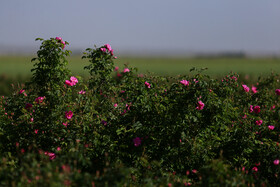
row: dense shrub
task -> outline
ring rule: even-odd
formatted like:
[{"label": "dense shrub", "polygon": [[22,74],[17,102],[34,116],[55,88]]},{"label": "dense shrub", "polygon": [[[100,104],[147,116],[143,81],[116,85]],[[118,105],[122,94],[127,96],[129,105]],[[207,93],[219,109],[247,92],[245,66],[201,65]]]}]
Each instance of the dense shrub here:
[{"label": "dense shrub", "polygon": [[71,52],[63,49],[68,43],[57,37],[47,40],[39,39],[42,43],[35,62],[31,81],[8,97],[2,97],[0,101],[0,177],[1,185],[18,186],[22,185],[79,186],[101,186],[124,185],[141,186],[145,185],[182,186],[194,185],[209,186],[238,186],[254,184],[275,185],[279,183],[280,158],[279,135],[280,96],[279,76],[273,74],[266,78],[261,77],[255,85],[249,87],[238,80],[239,75],[232,73],[221,80],[211,78],[198,70],[194,76],[182,75],[175,77],[161,77],[149,75],[137,75],[136,69],[128,67],[121,71],[113,63],[114,56],[112,48],[109,44],[93,49],[87,48],[83,58],[88,60],[90,64],[84,68],[89,71],[91,76],[89,81],[83,82],[82,77],[70,75],[65,57]]}]

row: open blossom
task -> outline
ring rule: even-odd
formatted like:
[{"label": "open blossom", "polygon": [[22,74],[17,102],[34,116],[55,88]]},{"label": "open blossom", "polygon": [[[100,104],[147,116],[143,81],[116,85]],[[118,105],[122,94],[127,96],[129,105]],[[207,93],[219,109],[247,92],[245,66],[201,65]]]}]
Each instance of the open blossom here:
[{"label": "open blossom", "polygon": [[61,37],[56,37],[55,40],[56,40],[60,43],[63,44],[63,48],[61,49],[64,49],[66,45],[66,44],[62,39]]},{"label": "open blossom", "polygon": [[275,92],[277,95],[280,95],[280,89],[276,89]]},{"label": "open blossom", "polygon": [[114,71],[118,71],[119,69],[119,67],[117,65],[114,70]]},{"label": "open blossom", "polygon": [[256,105],[258,106],[254,106],[253,110],[256,114],[260,113],[260,106]]},{"label": "open blossom", "polygon": [[198,106],[195,108],[198,110],[202,110],[203,109],[205,105],[202,101],[198,101],[198,105],[197,103]]},{"label": "open blossom", "polygon": [[243,88],[245,92],[249,92],[250,90],[250,88],[246,85],[242,85]]},{"label": "open blossom", "polygon": [[72,76],[71,75],[70,80],[66,80],[65,83],[66,84],[70,86],[72,86],[76,85],[77,82],[78,84],[78,79],[76,77]]},{"label": "open blossom", "polygon": [[180,83],[186,86],[190,85],[189,84],[189,81],[185,80],[181,80]]},{"label": "open blossom", "polygon": [[66,127],[68,126],[68,122],[62,124]]},{"label": "open blossom", "polygon": [[37,104],[42,103],[45,98],[45,96],[43,97],[37,97],[35,100],[35,101]]},{"label": "open blossom", "polygon": [[145,84],[146,87],[149,88],[152,86],[146,81]]},{"label": "open blossom", "polygon": [[141,139],[138,137],[137,137],[133,139],[134,145],[135,146],[137,147],[141,145]]},{"label": "open blossom", "polygon": [[73,112],[71,111],[67,111],[65,112],[65,116],[67,119],[71,119],[73,115]]},{"label": "open blossom", "polygon": [[271,125],[268,126],[269,130],[274,130],[275,127]]},{"label": "open blossom", "polygon": [[74,86],[76,83],[78,83],[78,79],[76,77],[72,76],[71,75],[70,79]]},{"label": "open blossom", "polygon": [[52,160],[56,158],[56,157],[55,153],[48,153],[49,159]]},{"label": "open blossom", "polygon": [[127,68],[126,68],[122,71],[125,73],[129,72],[131,71]]},{"label": "open blossom", "polygon": [[259,120],[255,121],[255,124],[260,126],[263,122],[262,120]]},{"label": "open blossom", "polygon": [[255,86],[251,86],[253,87],[251,88],[253,93],[257,93],[258,92],[256,87]]},{"label": "open blossom", "polygon": [[279,161],[280,163],[279,159],[277,159],[273,161],[274,165],[279,165]]},{"label": "open blossom", "polygon": [[87,93],[83,90],[79,91],[78,93],[83,95],[83,94]]},{"label": "open blossom", "polygon": [[105,53],[107,50],[106,48],[100,48],[101,51]]},{"label": "open blossom", "polygon": [[108,44],[103,45],[107,48],[109,52],[113,50],[112,49],[110,45]]}]

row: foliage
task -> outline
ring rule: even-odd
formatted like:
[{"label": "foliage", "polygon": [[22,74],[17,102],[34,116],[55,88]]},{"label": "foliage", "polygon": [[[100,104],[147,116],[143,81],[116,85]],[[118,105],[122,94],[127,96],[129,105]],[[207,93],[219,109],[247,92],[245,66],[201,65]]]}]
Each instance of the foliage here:
[{"label": "foliage", "polygon": [[259,78],[255,86],[249,87],[239,80],[239,75],[232,73],[220,80],[211,78],[198,69],[196,74],[167,77],[148,75],[137,75],[137,70],[126,65],[122,71],[115,67],[113,61],[114,57],[112,48],[109,44],[93,49],[87,48],[84,57],[91,63],[84,68],[90,71],[91,78],[84,82],[81,77],[71,75],[66,66],[67,62],[65,58],[70,52],[64,51],[65,46],[61,38],[51,39],[42,42],[36,61],[32,80],[25,88],[21,87],[8,97],[2,97],[0,101],[0,177],[1,185],[16,186],[24,185],[75,186],[124,186],[186,186],[190,185],[207,186],[242,186],[255,184],[274,185],[279,184],[279,147],[279,120],[280,110],[278,88],[279,90],[279,74]]}]

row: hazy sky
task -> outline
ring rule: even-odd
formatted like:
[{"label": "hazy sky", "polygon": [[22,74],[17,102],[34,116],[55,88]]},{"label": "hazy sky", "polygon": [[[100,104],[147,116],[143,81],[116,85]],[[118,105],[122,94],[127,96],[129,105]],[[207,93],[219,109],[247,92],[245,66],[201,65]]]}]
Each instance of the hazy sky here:
[{"label": "hazy sky", "polygon": [[280,0],[210,0],[206,1],[202,0],[143,0],[139,1],[131,0],[109,0],[103,1],[83,0],[0,0],[0,45],[25,47],[26,46],[37,46],[40,42],[34,42],[35,38],[40,37],[47,39],[51,37],[61,36],[65,40],[69,42],[72,48],[83,48],[92,47],[94,44],[101,45],[109,42],[115,50],[120,52],[125,51],[164,51],[168,50],[177,51],[227,51],[234,50],[238,51],[280,53]]}]

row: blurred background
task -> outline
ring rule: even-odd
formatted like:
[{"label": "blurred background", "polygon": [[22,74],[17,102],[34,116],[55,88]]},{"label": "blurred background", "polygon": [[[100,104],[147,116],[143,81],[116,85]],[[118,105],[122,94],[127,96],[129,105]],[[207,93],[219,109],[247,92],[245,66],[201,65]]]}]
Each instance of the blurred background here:
[{"label": "blurred background", "polygon": [[88,76],[83,67],[89,63],[85,60],[81,60],[82,52],[89,47],[100,46],[109,42],[118,58],[115,64],[122,69],[124,62],[139,69],[139,73],[153,72],[160,75],[167,75],[188,74],[191,67],[208,67],[206,73],[215,76],[223,76],[232,71],[245,76],[249,79],[275,72],[280,72],[280,0],[263,1],[247,0],[224,1],[220,0],[203,1],[193,0],[144,0],[140,1],[122,0],[117,1],[113,0],[102,1],[82,0],[51,0],[45,1],[27,0],[0,1],[0,88],[10,84],[14,80],[20,81],[28,79],[31,75],[30,69],[32,68],[31,58],[35,56],[40,44],[35,38],[42,38],[47,39],[58,36],[71,44],[66,47],[74,53],[69,59],[69,66],[74,75]]}]

